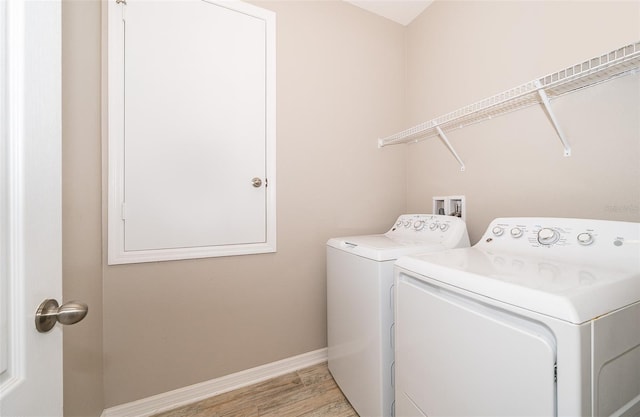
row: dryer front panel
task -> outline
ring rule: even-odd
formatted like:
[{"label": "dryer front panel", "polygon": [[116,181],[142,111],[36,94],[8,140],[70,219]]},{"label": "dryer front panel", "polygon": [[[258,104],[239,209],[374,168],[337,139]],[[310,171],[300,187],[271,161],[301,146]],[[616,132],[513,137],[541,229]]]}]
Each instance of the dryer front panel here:
[{"label": "dryer front panel", "polygon": [[[428,416],[555,416],[557,391],[555,380],[556,342],[553,333],[540,323],[467,297],[462,290],[454,292],[436,285],[423,277],[416,278],[401,272],[397,280],[395,337],[396,345],[396,416],[415,415],[417,410]],[[403,404],[412,405],[406,411]]]},{"label": "dryer front panel", "polygon": [[593,377],[595,394],[595,416],[640,416],[640,301],[626,308],[599,318],[593,322]]}]

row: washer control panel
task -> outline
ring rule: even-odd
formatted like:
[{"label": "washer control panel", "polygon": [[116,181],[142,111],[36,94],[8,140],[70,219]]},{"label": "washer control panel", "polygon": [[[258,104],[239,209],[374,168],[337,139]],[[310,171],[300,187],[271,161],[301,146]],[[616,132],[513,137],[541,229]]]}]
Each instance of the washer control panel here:
[{"label": "washer control panel", "polygon": [[458,217],[442,215],[420,214],[406,214],[399,217],[392,228],[387,233],[387,235],[396,236],[411,236],[415,237],[418,233],[423,234],[441,232],[447,232],[451,233],[458,229],[463,228],[466,232],[466,224]]},{"label": "washer control panel", "polygon": [[399,217],[389,231],[385,233],[385,236],[403,244],[430,243],[437,243],[441,244],[445,247],[468,247],[470,244],[466,224],[461,218],[453,216],[425,214],[404,214]]},{"label": "washer control panel", "polygon": [[640,253],[640,223],[598,220],[562,218],[497,218],[490,224],[477,246],[485,250],[502,250],[511,252],[530,253],[544,251],[545,256],[555,253],[564,257],[583,257],[585,253],[589,253],[592,257],[605,259],[609,256],[617,256],[626,253],[629,257],[637,259]]}]

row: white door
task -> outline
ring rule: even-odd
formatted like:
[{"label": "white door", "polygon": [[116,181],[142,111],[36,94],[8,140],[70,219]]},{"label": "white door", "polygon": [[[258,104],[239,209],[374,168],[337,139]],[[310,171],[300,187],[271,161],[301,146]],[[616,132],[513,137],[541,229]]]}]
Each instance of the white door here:
[{"label": "white door", "polygon": [[47,333],[39,333],[35,327],[34,315],[38,306],[45,298],[61,298],[61,134],[60,1],[2,0],[0,4],[0,51],[4,65],[0,66],[0,259],[0,416],[62,416],[62,332],[59,325]]},{"label": "white door", "polygon": [[275,46],[274,13],[247,3],[209,0],[140,1],[118,2],[111,0],[107,3],[108,19],[108,105],[110,189],[109,228],[109,263],[122,263],[271,252],[275,251],[274,162]]},{"label": "white door", "polygon": [[265,187],[253,187],[252,177],[265,178],[265,118],[266,112],[265,21],[221,6],[202,1],[132,2],[126,6],[125,59],[125,183],[124,187],[126,208],[125,233],[125,251],[171,248],[245,244],[266,241]]}]

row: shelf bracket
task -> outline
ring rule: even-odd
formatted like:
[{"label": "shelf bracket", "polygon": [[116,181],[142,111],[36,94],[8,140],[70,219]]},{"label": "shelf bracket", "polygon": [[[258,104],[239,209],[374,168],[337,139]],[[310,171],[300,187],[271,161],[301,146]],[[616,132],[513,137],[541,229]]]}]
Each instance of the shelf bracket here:
[{"label": "shelf bracket", "polygon": [[571,150],[570,146],[563,133],[559,125],[551,107],[550,101],[546,93],[538,80],[535,80],[535,86],[543,105],[554,127],[559,138],[563,145],[564,149],[564,156],[571,156]]},{"label": "shelf bracket", "polygon": [[465,166],[463,162],[455,150],[452,146],[448,139],[440,127],[436,125],[435,128],[439,136],[446,146],[456,159],[460,165],[460,171],[465,171]]}]

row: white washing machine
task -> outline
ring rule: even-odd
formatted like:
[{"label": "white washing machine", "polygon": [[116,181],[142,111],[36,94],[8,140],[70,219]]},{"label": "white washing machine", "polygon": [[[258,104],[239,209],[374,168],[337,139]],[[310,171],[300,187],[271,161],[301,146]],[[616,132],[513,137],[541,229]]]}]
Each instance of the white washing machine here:
[{"label": "white washing machine", "polygon": [[392,228],[384,234],[335,238],[327,241],[327,301],[328,341],[328,367],[337,383],[358,414],[364,417],[391,416],[393,399],[392,375],[393,349],[391,343],[393,316],[392,302],[393,264],[398,257],[406,254],[437,251],[457,247],[469,247],[469,240],[465,223],[457,217],[421,214],[401,215]]},{"label": "white washing machine", "polygon": [[493,221],[479,242],[471,248],[450,250],[431,254],[403,257],[397,261],[395,294],[396,300],[395,346],[396,416],[640,416],[640,223],[552,218],[501,218]]}]

